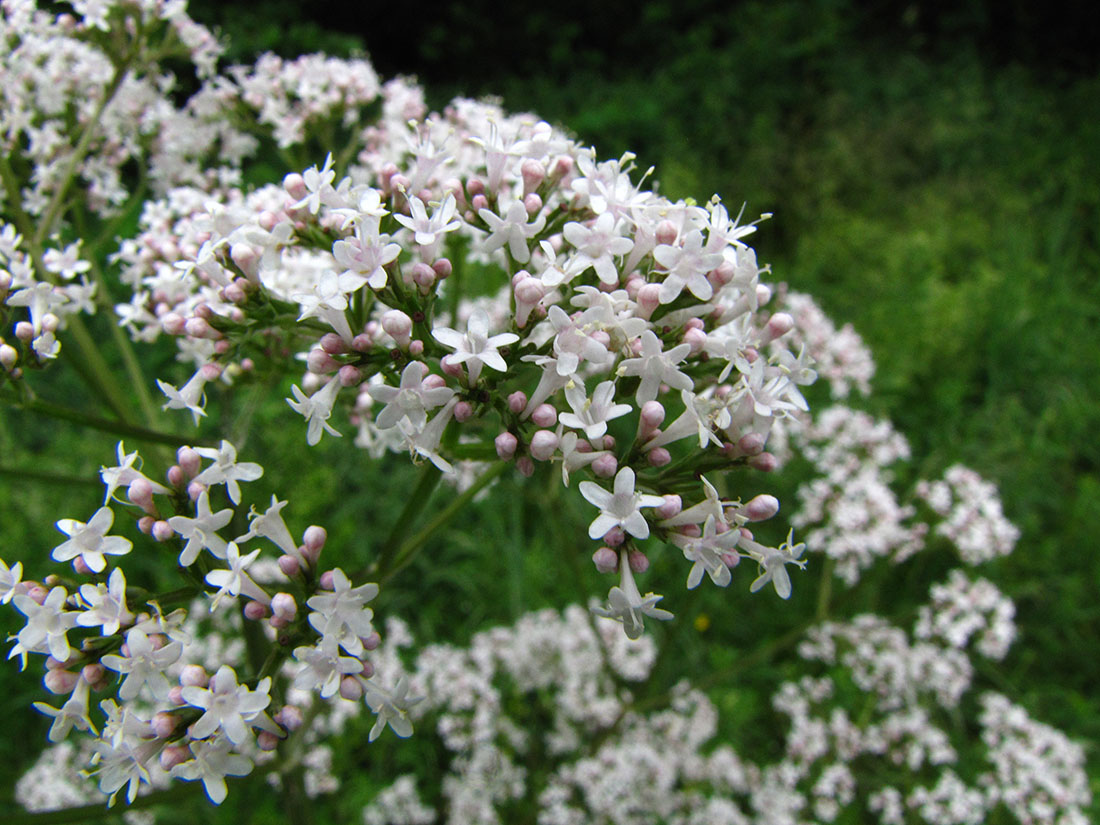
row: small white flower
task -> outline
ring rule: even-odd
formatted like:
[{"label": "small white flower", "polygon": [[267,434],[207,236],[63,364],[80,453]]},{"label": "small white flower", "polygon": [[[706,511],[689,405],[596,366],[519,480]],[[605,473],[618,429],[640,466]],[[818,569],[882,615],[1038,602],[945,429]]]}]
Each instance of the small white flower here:
[{"label": "small white flower", "polygon": [[168,519],[168,523],[176,533],[187,540],[179,559],[179,564],[184,567],[188,567],[196,561],[202,549],[208,549],[215,557],[224,559],[226,555],[226,541],[217,535],[216,531],[226,526],[233,518],[233,510],[229,507],[214,514],[210,511],[208,490],[203,490],[196,502],[197,511],[195,518],[183,516],[173,516]]},{"label": "small white flower", "polygon": [[132,548],[132,542],[122,537],[105,535],[113,523],[113,512],[107,507],[101,507],[93,516],[87,524],[71,519],[61,519],[56,524],[57,529],[71,538],[54,548],[51,556],[55,561],[64,562],[80,556],[88,567],[95,572],[102,572],[106,566],[105,555],[126,555]]},{"label": "small white flower", "polygon": [[340,387],[338,379],[334,378],[312,396],[308,396],[296,385],[292,385],[293,399],[289,398],[285,399],[292,409],[304,417],[308,425],[307,442],[310,446],[316,445],[321,439],[323,431],[338,437],[342,434],[327,423]]},{"label": "small white flower", "polygon": [[632,640],[640,638],[644,629],[643,617],[647,616],[660,620],[670,620],[674,614],[655,606],[662,596],[650,593],[643,597],[638,589],[630,567],[627,553],[624,548],[620,553],[620,585],[611,589],[608,597],[609,603],[606,608],[593,607],[592,612],[596,615],[622,622],[626,636]]},{"label": "small white flower", "polygon": [[408,711],[425,697],[408,698],[409,681],[407,676],[402,676],[391,693],[372,680],[366,682],[365,698],[372,711],[379,715],[367,738],[372,743],[382,732],[388,723],[396,735],[404,739],[412,735],[413,727],[408,718]]},{"label": "small white flower", "polygon": [[614,478],[613,492],[609,492],[593,482],[581,482],[579,488],[582,495],[588,502],[599,508],[601,512],[591,524],[588,532],[591,539],[601,539],[612,527],[620,526],[628,533],[640,539],[648,538],[650,532],[648,523],[639,508],[661,506],[664,502],[663,497],[635,492],[635,472],[629,467],[622,467]]},{"label": "small white flower", "polygon": [[432,335],[445,346],[456,351],[447,358],[454,363],[466,363],[469,371],[469,379],[471,386],[476,382],[483,366],[502,372],[507,372],[507,364],[497,348],[519,341],[519,336],[513,333],[503,333],[490,337],[488,336],[490,321],[488,314],[484,309],[478,308],[471,315],[467,323],[467,332],[463,334],[449,328],[440,328],[432,330]]},{"label": "small white flower", "polygon": [[241,493],[238,481],[253,481],[263,476],[263,468],[258,464],[250,462],[238,463],[236,447],[227,441],[222,440],[219,448],[194,448],[199,455],[215,462],[197,475],[195,481],[205,485],[225,484],[230,499],[235,505],[240,503]]},{"label": "small white flower", "polygon": [[190,686],[182,688],[182,697],[188,704],[206,711],[189,729],[190,736],[195,739],[205,739],[220,728],[232,744],[239,746],[251,738],[248,723],[257,718],[270,703],[270,676],[261,680],[254,691],[238,683],[235,671],[229,665],[222,665],[211,679],[209,688]]}]

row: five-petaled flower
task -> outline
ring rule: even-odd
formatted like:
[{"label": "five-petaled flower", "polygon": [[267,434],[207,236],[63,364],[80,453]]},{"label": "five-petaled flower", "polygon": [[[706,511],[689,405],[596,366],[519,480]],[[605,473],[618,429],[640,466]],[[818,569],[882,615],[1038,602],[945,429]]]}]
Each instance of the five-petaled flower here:
[{"label": "five-petaled flower", "polygon": [[635,492],[635,472],[629,467],[622,467],[615,476],[612,493],[593,482],[581,482],[579,488],[583,497],[601,511],[589,528],[589,538],[599,539],[615,526],[621,527],[626,532],[640,539],[649,538],[649,524],[639,510],[643,508],[662,506],[664,497]]}]

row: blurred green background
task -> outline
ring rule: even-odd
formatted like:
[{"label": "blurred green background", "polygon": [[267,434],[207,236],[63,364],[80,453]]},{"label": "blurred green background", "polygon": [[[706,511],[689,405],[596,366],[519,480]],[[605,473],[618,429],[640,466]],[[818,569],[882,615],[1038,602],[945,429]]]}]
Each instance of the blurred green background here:
[{"label": "blurred green background", "polygon": [[[1024,532],[1015,553],[982,569],[1016,602],[1022,635],[1004,665],[980,675],[981,684],[1007,693],[1041,719],[1088,743],[1100,742],[1100,556],[1090,535],[1100,521],[1100,96],[1095,11],[1087,4],[808,1],[572,3],[548,11],[474,0],[430,12],[410,4],[364,3],[350,20],[344,3],[229,3],[191,2],[191,13],[229,38],[231,60],[245,61],[261,51],[369,53],[381,75],[417,74],[434,109],[456,95],[499,97],[509,111],[528,110],[565,127],[608,158],[632,150],[670,197],[721,195],[733,211],[772,212],[752,242],[775,279],[814,296],[838,325],[850,322],[869,344],[879,365],[867,409],[893,420],[914,446],[913,476],[935,477],[954,462],[966,463],[999,485],[1007,514]],[[531,609],[577,599],[573,577],[559,575],[562,555],[578,559],[584,586],[594,594],[605,588],[575,541],[533,529],[548,512],[583,523],[583,506],[545,477],[540,489],[506,480],[497,506],[476,508],[461,530],[440,537],[381,608],[409,618],[419,639],[460,638]],[[287,471],[303,476],[289,512],[298,525],[320,522],[356,557],[369,558],[372,532],[384,535],[417,478],[401,456],[365,472],[363,456],[328,438],[317,453],[275,439],[284,410],[276,403],[258,406],[246,457],[264,462],[272,481]],[[776,636],[812,614],[816,576],[807,575],[786,612],[741,592],[668,592],[667,603],[682,619],[657,631],[678,644],[667,673],[718,671],[766,636]],[[53,547],[55,518],[92,513],[98,489],[0,476],[0,513],[6,538],[23,537],[0,552],[8,562]],[[0,425],[3,464],[86,476],[113,458],[114,440],[6,413]],[[39,689],[33,672],[11,681],[0,710],[35,747],[28,751],[15,736],[0,741],[0,754],[10,766],[0,805],[49,726],[25,710]],[[738,677],[720,706],[730,731],[767,710],[766,686],[785,674],[768,663]],[[885,579],[880,583],[919,600],[943,565],[934,563],[917,580]],[[654,573],[674,581],[683,571],[666,553]],[[1100,751],[1089,745],[1090,775],[1100,778]],[[689,619],[700,612],[713,618],[701,635]],[[5,610],[0,629],[17,626]],[[258,811],[272,802],[252,793]],[[58,392],[80,394],[76,381]]]}]

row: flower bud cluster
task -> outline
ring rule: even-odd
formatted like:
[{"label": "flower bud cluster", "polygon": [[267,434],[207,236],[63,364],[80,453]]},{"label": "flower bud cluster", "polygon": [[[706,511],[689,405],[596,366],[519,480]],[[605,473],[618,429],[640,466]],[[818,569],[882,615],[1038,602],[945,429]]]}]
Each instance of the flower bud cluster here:
[{"label": "flower bud cluster", "polygon": [[[277,705],[274,696],[285,696],[284,678],[300,691],[365,700],[380,715],[375,737],[388,722],[402,737],[412,733],[403,711],[415,701],[374,684],[368,653],[379,645],[368,603],[378,594],[377,584],[354,585],[340,568],[323,569],[319,560],[327,538],[324,528],[311,525],[298,542],[280,513],[287,503],[274,497],[266,511],[251,510],[248,532],[231,540],[223,536],[243,498],[240,484],[261,478],[260,465],[238,461],[234,446],[224,440],[218,448],[181,447],[163,485],[143,474],[138,452],[127,453],[120,442],[117,465],[101,469],[106,501],[86,523],[71,519],[58,520],[57,528],[68,537],[51,552],[54,561],[71,564],[72,572],[37,581],[23,578],[23,565],[0,562],[0,603],[9,603],[27,618],[9,655],[26,662],[31,655],[45,656],[44,686],[64,698],[60,707],[38,701],[34,707],[53,719],[48,740],[59,743],[74,727],[95,737],[93,762],[101,791],[113,799],[124,787],[129,801],[151,780],[154,762],[174,778],[202,781],[211,800],[218,804],[227,796],[225,777],[249,774],[257,751],[272,751],[302,724],[301,710],[293,704]],[[134,541],[111,533],[119,506],[128,511],[146,553],[167,553],[183,583],[159,592],[130,580],[114,562],[132,552]],[[263,624],[268,649],[260,661],[244,662],[243,645],[212,644],[196,618],[211,614],[219,640],[239,635],[221,606],[238,603],[241,617]],[[261,544],[245,554],[240,547],[259,539],[281,555],[264,564]],[[217,509],[210,502],[223,496],[234,506]],[[246,679],[237,675],[242,667],[254,670]]]}]

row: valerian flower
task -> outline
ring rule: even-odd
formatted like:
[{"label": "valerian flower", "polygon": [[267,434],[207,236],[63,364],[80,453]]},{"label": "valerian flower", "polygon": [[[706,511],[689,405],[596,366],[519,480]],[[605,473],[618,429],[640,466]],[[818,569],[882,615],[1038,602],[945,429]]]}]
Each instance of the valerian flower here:
[{"label": "valerian flower", "polygon": [[69,536],[69,540],[54,548],[51,558],[60,562],[69,561],[79,556],[92,572],[102,572],[106,566],[105,555],[123,555],[129,553],[132,548],[132,542],[122,537],[105,535],[113,523],[113,512],[107,507],[101,507],[86,524],[73,519],[60,519],[56,525],[58,530]]},{"label": "valerian flower", "polygon": [[668,620],[674,617],[672,613],[655,606],[662,596],[651,593],[642,596],[634,579],[626,550],[620,550],[620,584],[609,591],[607,608],[593,607],[592,612],[599,616],[622,622],[627,637],[633,640],[639,639],[644,630],[643,617],[647,616],[660,620]]},{"label": "valerian flower", "polygon": [[388,723],[396,735],[404,739],[412,735],[413,727],[408,718],[408,711],[425,697],[408,697],[409,681],[407,676],[402,676],[391,692],[383,688],[373,681],[367,681],[365,698],[372,711],[376,713],[378,717],[368,736],[368,741],[373,742],[382,732]]},{"label": "valerian flower", "polygon": [[641,508],[661,506],[664,502],[663,497],[635,492],[635,472],[629,467],[622,467],[615,476],[612,493],[593,482],[581,482],[579,488],[583,497],[601,511],[589,528],[589,538],[599,539],[615,526],[640,539],[649,538],[649,524],[640,512]]}]

